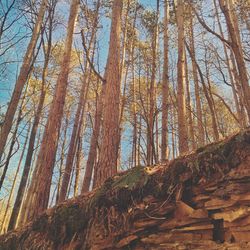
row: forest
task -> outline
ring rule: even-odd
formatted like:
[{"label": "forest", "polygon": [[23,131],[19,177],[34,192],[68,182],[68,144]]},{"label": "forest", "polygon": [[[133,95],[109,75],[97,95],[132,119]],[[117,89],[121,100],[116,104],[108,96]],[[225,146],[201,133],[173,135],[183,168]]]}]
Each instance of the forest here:
[{"label": "forest", "polygon": [[[224,142],[242,151],[239,162],[246,164],[246,179],[249,155],[250,95],[250,0],[53,0],[0,0],[0,235],[24,227],[41,216],[47,210],[78,199],[103,188],[112,196],[107,184],[110,179],[114,181],[121,176],[132,176],[123,188],[134,190],[135,185],[142,185],[136,169],[150,174],[169,168],[179,170],[175,163],[179,159],[192,163],[193,155],[202,151],[209,145]],[[220,161],[214,159],[213,164],[236,166],[227,155]],[[237,133],[245,135],[232,138],[233,144],[229,138]],[[20,249],[16,247],[2,248],[0,239],[0,249]],[[238,155],[238,151],[230,148],[232,154]],[[82,249],[104,249],[100,246]],[[135,241],[139,236],[133,236],[128,240]],[[59,246],[45,249],[65,249]],[[156,186],[159,179],[152,177]],[[243,204],[250,208],[250,199],[248,203]],[[78,249],[69,245],[67,249]],[[138,247],[137,249],[159,249]],[[223,168],[220,173],[228,174]]]}]

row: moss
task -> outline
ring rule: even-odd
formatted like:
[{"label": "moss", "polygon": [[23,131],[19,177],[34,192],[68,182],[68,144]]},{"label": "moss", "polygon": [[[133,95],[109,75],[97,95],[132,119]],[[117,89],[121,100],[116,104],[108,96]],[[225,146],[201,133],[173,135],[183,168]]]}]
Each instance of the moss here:
[{"label": "moss", "polygon": [[110,201],[107,195],[108,191],[110,191],[112,187],[113,180],[112,178],[108,178],[104,183],[96,192],[93,197],[89,200],[86,210],[86,213],[88,213],[92,212],[94,208],[97,208],[103,206],[111,206]]},{"label": "moss", "polygon": [[150,173],[152,172],[153,168],[147,167],[143,167],[139,166],[129,170],[126,174],[122,176],[113,183],[112,187],[112,191],[116,193],[114,203],[119,211],[120,212],[128,211],[127,210],[131,205],[141,201],[144,197],[150,194],[158,195],[160,187],[155,183],[154,179],[156,180],[155,175],[153,179]]},{"label": "moss", "polygon": [[134,168],[133,168],[127,173],[116,180],[114,182],[112,185],[112,188],[115,189],[120,189],[124,188],[128,190],[132,190],[136,188],[141,188],[146,185],[147,182],[149,178],[149,176],[146,172],[147,169],[143,167],[139,166]]},{"label": "moss", "polygon": [[[216,168],[218,164],[223,165],[228,165],[229,169],[237,167],[240,163],[240,157],[236,154],[236,150],[240,148],[243,149],[248,146],[249,146],[250,142],[250,132],[248,131],[243,131],[229,139],[203,147],[197,150],[198,155],[197,156],[199,163],[199,167],[202,175],[206,173],[209,175],[213,170],[216,165]],[[204,161],[208,162],[209,164],[209,169],[204,168]],[[221,171],[223,171],[224,172],[228,170],[227,168]],[[205,169],[205,173],[204,172]]]},{"label": "moss", "polygon": [[[244,152],[246,147],[249,147],[250,139],[250,133],[243,132],[236,135],[227,140],[216,143],[211,144],[201,148],[197,150],[195,154],[187,156],[174,160],[170,165],[164,172],[164,181],[162,189],[162,193],[165,197],[175,193],[175,188],[177,184],[189,178],[193,179],[190,183],[195,184],[199,182],[200,178],[210,179],[215,177],[215,175],[217,180],[224,177],[227,172],[231,169],[236,167],[240,164],[242,157],[238,152],[239,150]],[[186,175],[186,178],[180,178]]]},{"label": "moss", "polygon": [[50,223],[48,230],[48,236],[57,244],[60,242],[66,243],[72,238],[75,233],[80,231],[83,230],[86,225],[87,221],[86,215],[83,208],[81,208],[79,204],[73,204],[73,205],[65,207],[65,206],[58,207],[52,217]]},{"label": "moss", "polygon": [[[149,176],[146,171],[148,169],[143,167],[139,166],[129,170],[125,173],[106,180],[102,186],[98,189],[92,198],[91,198],[87,207],[88,212],[101,207],[110,207],[115,204],[117,208],[121,211],[126,210],[129,205],[132,201],[135,196],[141,196],[140,192],[147,183],[149,179]],[[132,193],[136,195],[132,198]],[[137,190],[136,193],[132,191]]]}]

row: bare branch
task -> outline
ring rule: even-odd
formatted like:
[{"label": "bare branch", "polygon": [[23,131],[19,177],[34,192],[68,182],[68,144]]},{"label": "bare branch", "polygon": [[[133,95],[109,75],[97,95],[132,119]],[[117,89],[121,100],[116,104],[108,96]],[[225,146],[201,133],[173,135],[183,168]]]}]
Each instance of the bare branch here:
[{"label": "bare branch", "polygon": [[106,78],[105,80],[100,74],[95,68],[95,67],[90,59],[89,54],[89,52],[87,48],[84,35],[83,30],[81,30],[82,43],[86,56],[88,62],[95,75],[104,83],[106,82]]}]

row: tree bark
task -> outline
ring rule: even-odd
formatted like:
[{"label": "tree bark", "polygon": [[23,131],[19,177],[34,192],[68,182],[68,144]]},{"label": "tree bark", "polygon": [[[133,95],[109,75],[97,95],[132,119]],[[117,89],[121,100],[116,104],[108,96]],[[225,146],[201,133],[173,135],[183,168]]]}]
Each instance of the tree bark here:
[{"label": "tree bark", "polygon": [[235,11],[235,7],[234,0],[229,0],[227,1],[223,0],[219,0],[219,3],[222,11],[225,17],[228,29],[229,34],[230,34],[232,50],[233,50],[237,64],[240,79],[240,83],[243,91],[242,94],[241,98],[242,98],[246,108],[249,122],[250,120],[250,92],[248,75],[246,65],[244,59],[242,46],[239,29],[238,24],[238,20]]},{"label": "tree bark", "polygon": [[8,227],[8,230],[11,230],[15,228],[18,216],[21,206],[22,201],[24,196],[24,192],[27,185],[27,182],[30,171],[31,165],[34,149],[35,141],[38,127],[41,117],[42,111],[44,104],[46,93],[46,89],[45,89],[47,73],[52,44],[52,22],[53,20],[51,18],[50,23],[49,35],[48,38],[47,51],[45,51],[45,59],[42,74],[42,81],[41,92],[39,101],[36,113],[34,119],[31,131],[25,162],[23,172],[19,186],[16,198],[11,215]]},{"label": "tree bark", "polygon": [[185,93],[185,58],[184,35],[184,5],[183,0],[178,0],[177,3],[177,14],[178,36],[178,62],[177,69],[178,67],[177,78],[178,83],[177,86],[177,94],[178,116],[178,123],[179,143],[179,151],[180,155],[187,153],[189,149],[188,142],[188,132],[186,122],[186,116]]},{"label": "tree bark", "polygon": [[202,120],[202,108],[200,95],[199,84],[197,69],[195,61],[195,46],[194,42],[193,25],[193,20],[192,15],[190,18],[189,35],[190,50],[190,54],[192,65],[193,75],[195,91],[195,95],[196,109],[197,115],[198,135],[198,146],[203,146],[205,142],[205,133]]},{"label": "tree bark", "polygon": [[[240,102],[242,101],[239,101],[237,93],[237,83],[236,83],[238,76],[234,76],[233,71],[233,67],[232,62],[230,62],[228,53],[227,48],[224,42],[223,41],[223,46],[226,62],[227,67],[230,80],[232,87],[232,91],[234,99],[235,106],[237,111],[237,116],[241,126],[243,128],[246,126],[245,121],[246,120],[244,116],[245,116],[244,111],[243,113],[240,106]],[[216,2],[216,0],[213,0],[214,5],[215,9],[216,17],[217,19],[220,32],[220,34],[224,39],[224,37],[223,31],[220,19]],[[238,93],[241,94],[241,91]]]},{"label": "tree bark", "polygon": [[185,66],[186,84],[186,105],[187,109],[188,127],[188,131],[189,139],[192,150],[194,150],[196,147],[194,135],[194,126],[192,112],[192,106],[190,92],[189,76],[188,73],[188,67],[186,53],[185,51]]},{"label": "tree bark", "polygon": [[168,158],[169,157],[168,152],[168,127],[169,97],[169,76],[168,69],[169,65],[168,61],[169,39],[168,28],[170,15],[169,17],[169,2],[165,0],[165,5],[164,12],[165,10],[164,23],[164,59],[163,70],[162,91],[162,135],[161,140],[162,138],[161,145],[161,158],[162,162],[165,162]]},{"label": "tree bark", "polygon": [[59,202],[65,201],[67,192],[69,185],[70,177],[73,167],[74,156],[75,156],[77,144],[77,136],[78,132],[81,128],[80,127],[80,123],[81,117],[85,111],[86,97],[87,97],[86,93],[88,89],[88,82],[89,82],[86,78],[86,73],[85,75],[82,84],[81,92],[75,116],[74,124],[70,141],[69,148],[66,160],[66,165],[64,171],[61,188],[60,190],[58,203]]},{"label": "tree bark", "polygon": [[58,204],[59,200],[59,196],[62,183],[63,169],[63,163],[64,165],[66,147],[67,133],[69,127],[70,111],[70,109],[72,108],[68,107],[68,112],[66,112],[65,117],[65,123],[62,133],[63,131],[63,138],[60,155],[59,175],[57,186],[56,204]]},{"label": "tree bark", "polygon": [[157,0],[156,6],[157,5],[155,24],[155,27],[153,31],[152,42],[151,46],[152,48],[152,65],[150,82],[149,91],[149,107],[148,128],[148,133],[147,154],[147,165],[152,165],[154,161],[154,152],[155,148],[154,133],[155,110],[156,102],[155,94],[156,88],[155,89],[156,79],[157,56],[158,44],[158,32],[159,26],[158,28],[159,16],[159,0]]},{"label": "tree bark", "polygon": [[122,13],[123,1],[121,0],[117,0],[113,2],[112,13],[112,18],[110,38],[110,42],[107,65],[106,68],[106,83],[105,96],[103,104],[103,135],[101,147],[100,152],[100,156],[97,168],[97,172],[96,181],[97,186],[101,185],[105,179],[111,176],[117,172],[117,162],[119,143],[119,117],[120,95],[120,86],[121,82],[120,75],[120,46],[121,24],[121,17]]},{"label": "tree bark", "polygon": [[34,218],[39,214],[44,211],[47,207],[49,199],[50,187],[52,176],[57,147],[58,139],[58,135],[60,130],[61,122],[63,114],[63,110],[66,94],[68,80],[70,61],[72,47],[74,27],[77,16],[79,4],[79,0],[73,0],[71,3],[70,12],[67,30],[67,35],[65,43],[64,53],[61,66],[60,72],[57,80],[55,93],[50,110],[48,120],[46,125],[41,147],[38,157],[36,168],[36,173],[32,178],[33,183],[30,188],[28,197],[32,195],[32,199],[28,200],[29,208],[29,212],[24,220],[24,221],[28,221]]},{"label": "tree bark", "polygon": [[78,138],[77,149],[76,156],[75,173],[74,191],[74,197],[78,196],[79,192],[79,180],[81,167],[82,159],[82,128],[79,132]]},{"label": "tree bark", "polygon": [[[211,115],[212,122],[213,136],[214,140],[217,141],[219,140],[219,136],[218,127],[216,119],[216,116],[212,100],[208,92],[204,78],[201,70],[199,65],[196,60],[196,58],[193,58],[195,64],[197,69],[200,76],[201,81],[204,94],[206,98],[209,108]],[[191,51],[187,43],[186,42],[186,47],[190,55],[191,56],[192,56]],[[206,125],[205,126],[206,128]]]},{"label": "tree bark", "polygon": [[98,140],[100,132],[101,126],[101,122],[103,107],[103,101],[105,90],[106,85],[103,85],[102,88],[100,96],[98,97],[96,111],[95,116],[95,120],[92,134],[90,144],[90,148],[86,165],[86,168],[81,193],[83,193],[89,191],[91,180],[93,173],[94,164],[96,159],[97,151]]}]

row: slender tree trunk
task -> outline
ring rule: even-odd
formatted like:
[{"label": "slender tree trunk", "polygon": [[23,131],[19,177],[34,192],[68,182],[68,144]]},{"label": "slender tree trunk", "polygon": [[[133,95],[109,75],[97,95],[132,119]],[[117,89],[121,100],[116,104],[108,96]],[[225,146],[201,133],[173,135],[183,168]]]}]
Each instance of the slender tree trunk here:
[{"label": "slender tree trunk", "polygon": [[177,14],[178,36],[178,63],[177,68],[178,66],[177,79],[178,83],[177,88],[177,93],[178,115],[178,122],[179,142],[179,152],[181,155],[186,153],[189,149],[188,142],[188,132],[186,122],[186,116],[185,93],[185,58],[184,35],[184,5],[183,0],[178,0],[177,9]]},{"label": "slender tree trunk", "polygon": [[121,65],[120,70],[121,74],[120,76],[121,82],[121,86],[123,85],[122,91],[121,94],[121,102],[120,115],[119,122],[120,126],[119,143],[118,155],[117,166],[118,170],[121,164],[121,142],[122,130],[122,126],[124,111],[125,106],[126,102],[126,90],[128,81],[127,80],[129,68],[129,63],[126,68],[125,65],[125,61],[127,49],[130,53],[130,50],[133,50],[132,45],[131,48],[127,45],[128,28],[129,20],[130,4],[130,0],[128,0],[127,3],[125,17],[124,16],[125,21],[123,33],[122,53],[121,58]]},{"label": "slender tree trunk", "polygon": [[86,74],[83,80],[80,97],[78,104],[77,110],[75,116],[74,124],[70,142],[69,147],[69,148],[66,160],[66,164],[63,176],[62,183],[59,196],[59,202],[65,201],[67,192],[69,185],[70,178],[73,167],[74,156],[75,156],[77,144],[77,136],[78,132],[81,128],[80,129],[81,122],[80,124],[81,117],[85,111],[85,108],[87,95],[86,93],[88,89],[89,82],[86,78]]},{"label": "slender tree trunk", "polygon": [[155,164],[158,164],[159,162],[159,133],[158,118],[158,112],[155,117],[155,142],[153,150],[154,150],[153,153],[154,151]]},{"label": "slender tree trunk", "polygon": [[23,197],[19,214],[16,222],[16,226],[15,227],[22,225],[25,212],[27,212],[28,211],[27,206],[26,200],[27,194],[28,189],[29,189],[33,173],[35,170],[35,164],[37,159],[37,155],[38,149],[40,146],[41,139],[42,135],[42,129],[40,128],[38,133],[36,145],[34,148],[34,152],[33,154],[34,156],[32,160],[30,172],[28,176],[28,178],[26,186]]},{"label": "slender tree trunk", "polygon": [[[88,72],[88,76],[87,73],[88,67],[88,63],[86,63],[81,92],[80,99],[75,117],[75,120],[73,129],[68,153],[66,163],[66,167],[64,172],[62,184],[59,197],[59,202],[65,200],[69,184],[71,172],[72,172],[74,157],[76,153],[77,143],[77,139],[81,130],[81,128],[83,121],[83,115],[84,117],[86,103],[91,76],[92,71]],[[96,34],[97,27],[98,13],[100,5],[100,0],[97,5],[95,21],[95,25],[93,26],[92,31],[90,42],[87,52],[86,53],[88,57],[90,51],[92,47],[93,40]],[[83,32],[82,35],[83,37]]]},{"label": "slender tree trunk", "polygon": [[16,182],[20,169],[25,152],[27,143],[28,142],[29,134],[31,126],[29,125],[26,137],[23,145],[23,149],[20,157],[19,160],[18,164],[14,178],[11,188],[9,196],[7,203],[6,208],[4,215],[4,218],[1,227],[1,231],[4,232],[7,228],[7,215],[10,210],[11,202],[13,196],[16,183]]},{"label": "slender tree trunk", "polygon": [[83,184],[81,192],[82,193],[89,191],[91,180],[91,179],[93,172],[94,165],[97,154],[97,147],[101,126],[101,120],[103,108],[103,101],[105,90],[106,85],[103,85],[102,88],[100,96],[98,97],[96,110],[94,126],[93,131],[91,138],[90,144],[90,148],[87,161],[86,167]]},{"label": "slender tree trunk", "polygon": [[172,128],[171,132],[172,142],[172,156],[174,160],[176,157],[176,148],[177,150],[175,137],[176,129],[176,114],[174,106],[172,104],[172,114],[171,118]]},{"label": "slender tree trunk", "polygon": [[197,115],[198,135],[198,146],[200,146],[204,145],[205,141],[205,133],[202,120],[202,111],[201,100],[200,96],[199,83],[197,69],[195,61],[195,47],[194,43],[193,26],[193,19],[191,15],[190,19],[189,34],[190,51],[190,55],[192,63],[193,76],[195,89],[195,95],[196,109]]},{"label": "slender tree trunk", "polygon": [[[206,98],[209,108],[211,115],[212,122],[213,136],[214,140],[217,141],[219,140],[219,136],[218,127],[216,119],[216,116],[212,100],[207,89],[206,85],[202,72],[198,63],[197,62],[195,57],[193,57],[193,59],[197,69],[200,76],[201,81],[204,94]],[[186,42],[186,47],[188,51],[190,56],[192,57],[191,51],[190,48]]]},{"label": "slender tree trunk", "polygon": [[192,111],[192,106],[190,92],[189,78],[188,71],[188,67],[186,53],[185,54],[185,66],[186,84],[186,105],[187,109],[188,127],[189,139],[191,146],[191,147],[193,151],[196,147],[195,143],[193,122]]},{"label": "slender tree trunk", "polygon": [[[236,87],[236,79],[233,74],[232,63],[231,61],[230,63],[228,52],[225,44],[223,41],[223,47],[226,60],[226,64],[228,69],[228,73],[230,78],[231,86],[232,84],[232,89],[235,105],[237,111],[237,115],[239,122],[240,120],[241,127],[245,127],[246,126],[245,121],[244,113],[241,112],[241,110],[237,94]],[[217,3],[216,5],[216,0],[213,0],[214,5],[215,9],[216,16],[218,23],[219,28],[221,37],[224,38],[223,30],[222,27],[218,12]],[[242,92],[238,93],[241,94],[241,93]]]},{"label": "slender tree trunk", "polygon": [[[132,102],[133,122],[133,138],[132,157],[132,163],[134,167],[138,165],[139,165],[138,160],[138,153],[137,149],[138,145],[138,140],[139,140],[137,136],[138,136],[137,112],[136,95],[136,87],[135,74],[134,55],[134,50],[135,46],[134,42],[136,41],[133,41],[132,48],[133,48],[131,53],[132,63],[132,98],[133,98]],[[135,31],[135,27],[136,15],[138,14],[135,14],[134,25],[134,29]]]},{"label": "slender tree trunk", "polygon": [[153,32],[152,43],[151,48],[152,46],[152,66],[150,83],[149,92],[149,106],[148,131],[149,135],[148,136],[149,139],[147,145],[147,165],[152,165],[154,160],[154,147],[155,149],[154,140],[154,128],[155,104],[156,100],[155,96],[156,72],[156,68],[158,44],[158,34],[159,4],[159,0],[157,0],[157,15],[155,21],[155,28]]},{"label": "slender tree trunk", "polygon": [[46,209],[48,204],[50,191],[50,186],[53,172],[53,168],[55,159],[58,141],[58,135],[60,130],[61,122],[63,114],[63,110],[65,99],[68,80],[70,61],[72,46],[74,27],[78,11],[79,4],[79,0],[73,0],[71,3],[69,19],[68,23],[67,34],[61,68],[57,81],[56,86],[55,94],[50,110],[48,120],[46,125],[43,139],[36,166],[36,175],[33,175],[32,182],[36,183],[30,186],[29,192],[31,196],[32,194],[32,199],[28,201],[30,212],[27,218],[24,218],[24,221],[28,221],[34,218]]},{"label": "slender tree trunk", "polygon": [[201,79],[203,79],[201,82],[202,82],[203,90],[208,104],[209,108],[211,114],[212,124],[213,135],[214,141],[218,141],[219,140],[219,136],[218,127],[216,119],[216,114],[214,108],[213,102],[208,92],[205,82],[203,78],[201,70],[199,68],[199,72]]},{"label": "slender tree trunk", "polygon": [[165,162],[168,158],[168,127],[169,97],[169,76],[168,69],[169,65],[168,61],[169,39],[168,28],[170,15],[169,17],[169,2],[165,0],[165,4],[164,31],[164,60],[163,71],[162,92],[162,131],[161,152],[161,158],[162,162]]},{"label": "slender tree trunk", "polygon": [[14,131],[12,137],[11,142],[9,147],[9,151],[5,162],[4,165],[3,171],[0,180],[0,190],[2,189],[3,183],[5,179],[6,175],[9,165],[11,159],[13,155],[13,151],[15,143],[16,143],[17,139],[18,128],[22,120],[22,111],[24,107],[25,98],[27,90],[27,88],[26,86],[25,94],[23,95],[21,103],[19,109],[17,117],[17,121],[16,122]]},{"label": "slender tree trunk", "polygon": [[[127,0],[127,6],[125,16],[125,21],[123,35],[123,39],[122,50],[121,59],[120,76],[122,82],[123,78],[123,77],[125,66],[126,51],[127,47],[126,49],[128,30],[129,13],[130,9],[130,0]],[[126,81],[123,82],[126,83]]]},{"label": "slender tree trunk", "polygon": [[59,196],[62,183],[63,167],[64,162],[65,158],[65,151],[67,136],[67,131],[69,126],[70,112],[70,107],[69,110],[66,114],[65,125],[63,133],[63,139],[61,149],[60,158],[59,175],[57,186],[56,205],[59,201]]},{"label": "slender tree trunk", "polygon": [[49,32],[49,37],[48,41],[47,50],[45,53],[45,58],[43,70],[42,75],[42,86],[41,93],[38,105],[33,124],[31,131],[27,153],[25,162],[22,176],[14,205],[11,215],[8,227],[8,231],[14,229],[16,224],[22,201],[24,196],[24,192],[26,187],[28,178],[30,171],[31,165],[34,149],[35,141],[38,127],[41,117],[43,107],[45,99],[46,91],[45,87],[48,68],[49,60],[52,44],[52,25]]},{"label": "slender tree trunk", "polygon": [[141,154],[141,142],[142,126],[142,121],[141,114],[139,118],[138,131],[138,142],[137,151],[137,155],[138,165],[141,165],[141,157],[142,159]]},{"label": "slender tree trunk", "polygon": [[18,78],[16,82],[15,86],[10,103],[8,107],[3,125],[1,129],[0,138],[0,160],[1,160],[7,140],[9,134],[11,129],[14,118],[23,89],[28,77],[30,71],[30,67],[32,59],[39,35],[41,28],[48,1],[47,0],[43,0],[41,3],[40,8],[35,25],[30,42],[29,43],[27,50],[24,57],[23,61]]},{"label": "slender tree trunk", "polygon": [[120,46],[121,24],[121,20],[123,1],[121,0],[117,0],[113,2],[112,13],[112,18],[110,38],[110,44],[107,64],[106,69],[106,83],[105,96],[103,104],[103,136],[101,145],[99,162],[98,163],[96,181],[97,186],[101,185],[105,179],[113,175],[117,172],[117,162],[119,143],[119,117],[120,95],[120,86],[121,82],[120,75]]},{"label": "slender tree trunk", "polygon": [[76,197],[79,193],[79,180],[81,167],[82,157],[82,131],[80,131],[78,138],[77,150],[76,155],[76,159],[75,170],[76,168],[75,175],[74,192],[74,197]]},{"label": "slender tree trunk", "polygon": [[246,108],[248,117],[248,123],[250,120],[250,92],[248,75],[246,65],[244,59],[243,52],[238,23],[237,17],[235,11],[235,7],[234,0],[219,0],[219,3],[222,11],[225,17],[228,29],[229,34],[230,34],[232,50],[233,50],[237,64],[240,79],[240,83],[243,91],[241,98],[242,98]]},{"label": "slender tree trunk", "polygon": [[242,119],[242,123],[246,128],[247,121],[247,117],[245,109],[246,108],[245,105],[243,98],[240,97],[243,96],[243,91],[240,82],[239,74],[238,73],[236,64],[234,55],[232,49],[230,52],[230,58],[232,65],[232,73],[234,78],[237,91],[237,93],[239,97],[239,102],[240,110]]}]

